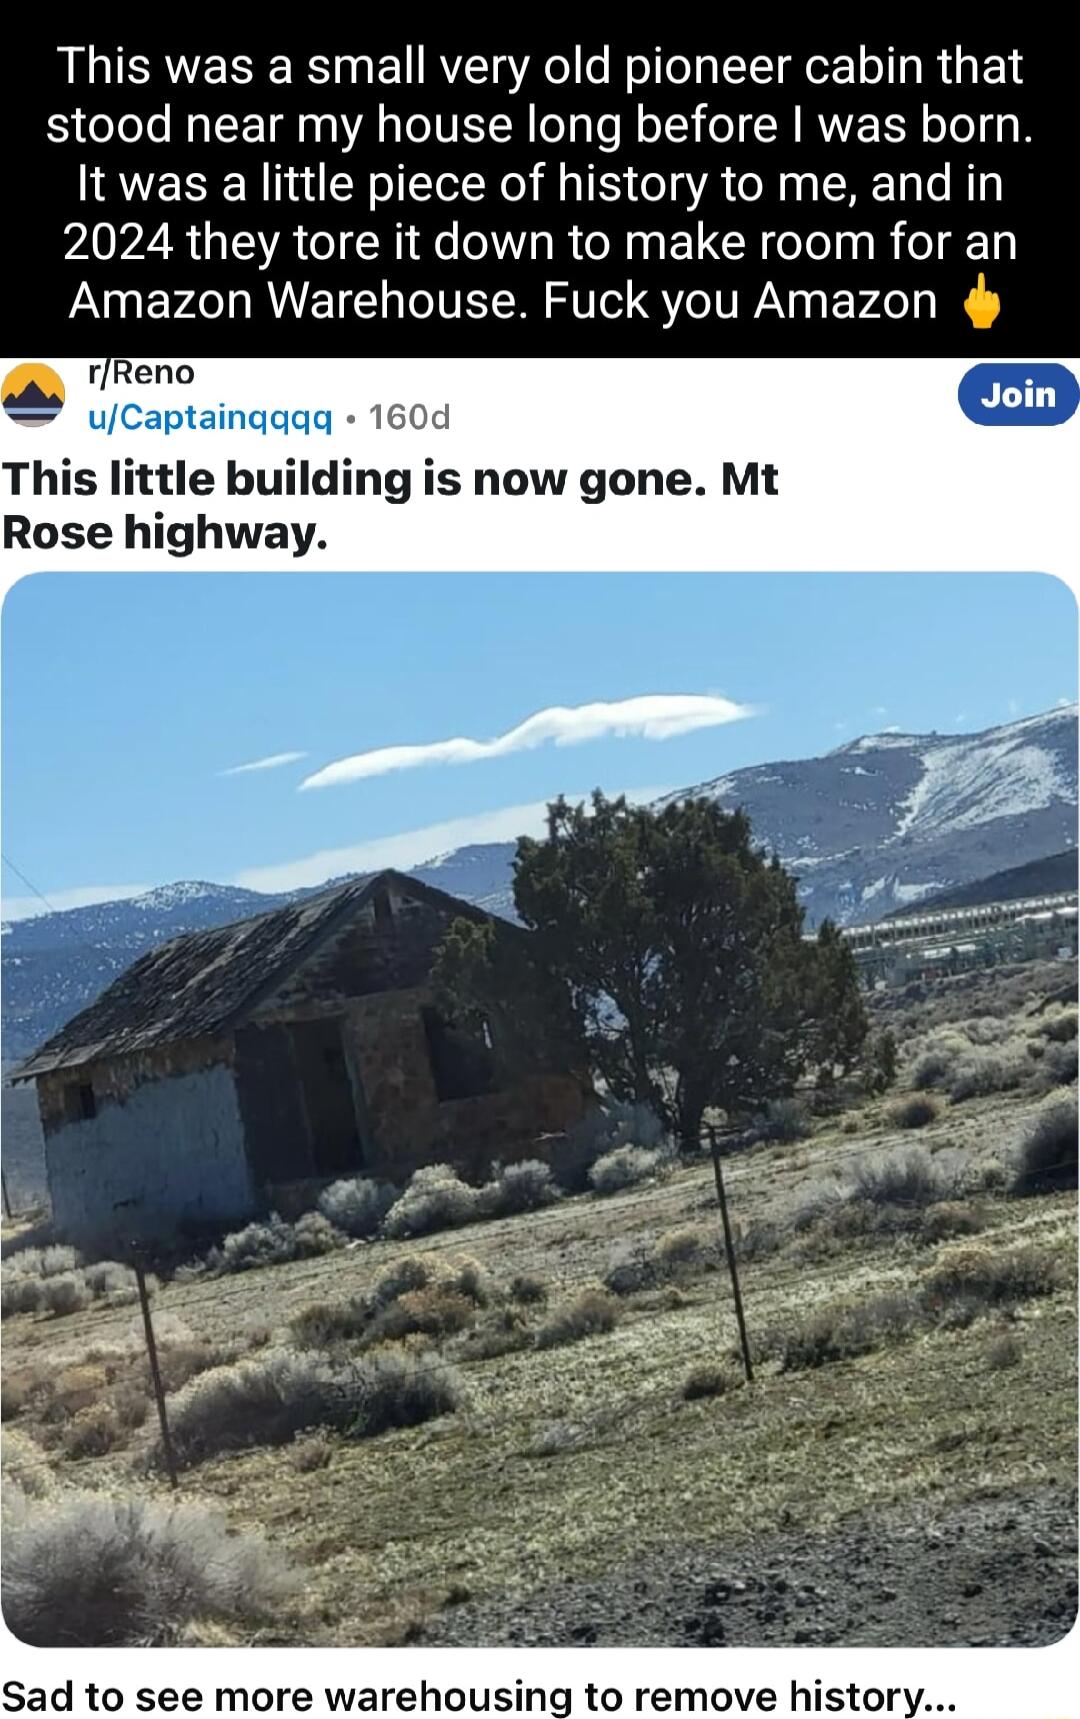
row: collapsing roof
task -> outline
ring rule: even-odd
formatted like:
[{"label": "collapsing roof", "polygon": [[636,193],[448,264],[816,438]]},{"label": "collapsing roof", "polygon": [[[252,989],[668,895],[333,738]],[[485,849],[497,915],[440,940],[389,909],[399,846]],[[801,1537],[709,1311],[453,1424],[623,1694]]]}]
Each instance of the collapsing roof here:
[{"label": "collapsing roof", "polygon": [[142,1052],[160,1045],[210,1036],[227,1030],[319,946],[322,940],[392,883],[401,892],[460,917],[483,921],[492,917],[479,908],[403,874],[388,870],[309,896],[270,912],[215,928],[185,934],[145,954],[119,976],[92,1005],[78,1014],[24,1062],[13,1077],[19,1083],[60,1069]]}]

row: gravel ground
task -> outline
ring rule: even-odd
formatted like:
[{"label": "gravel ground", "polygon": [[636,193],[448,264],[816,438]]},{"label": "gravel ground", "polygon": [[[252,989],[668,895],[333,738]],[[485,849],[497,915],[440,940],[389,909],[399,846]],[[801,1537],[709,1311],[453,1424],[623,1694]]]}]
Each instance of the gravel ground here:
[{"label": "gravel ground", "polygon": [[961,1509],[853,1517],[821,1534],[777,1533],[743,1548],[705,1547],[649,1559],[594,1580],[567,1580],[524,1593],[450,1606],[425,1626],[422,1640],[433,1645],[649,1645],[694,1646],[792,1645],[957,1646],[1044,1645],[1067,1634],[1076,1615],[1077,1494],[1062,1488],[1047,1486],[973,1501]]}]

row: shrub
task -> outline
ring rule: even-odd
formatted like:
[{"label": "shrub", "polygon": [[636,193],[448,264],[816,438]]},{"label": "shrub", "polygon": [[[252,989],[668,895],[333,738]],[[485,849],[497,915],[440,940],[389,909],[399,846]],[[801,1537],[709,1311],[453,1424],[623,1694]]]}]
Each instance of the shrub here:
[{"label": "shrub", "polygon": [[781,1333],[773,1342],[778,1351],[782,1370],[791,1371],[816,1368],[835,1361],[856,1358],[908,1335],[918,1322],[918,1309],[911,1297],[900,1295],[883,1295],[861,1304],[837,1304],[815,1310],[796,1326]]},{"label": "shrub", "polygon": [[649,1150],[661,1150],[664,1145],[664,1129],[661,1120],[648,1105],[627,1101],[611,1101],[603,1108],[592,1109],[570,1129],[558,1154],[556,1177],[561,1187],[570,1192],[582,1192],[589,1186],[588,1171],[599,1158],[622,1146],[633,1144]]},{"label": "shrub", "polygon": [[794,1098],[784,1097],[768,1101],[764,1114],[754,1118],[753,1130],[759,1140],[771,1142],[794,1142],[808,1137],[812,1132],[812,1123],[803,1106]]},{"label": "shrub", "polygon": [[934,1100],[921,1094],[915,1093],[898,1100],[890,1106],[887,1116],[889,1124],[893,1127],[908,1130],[922,1128],[934,1121],[938,1115],[938,1108]]},{"label": "shrub", "polygon": [[389,1182],[361,1177],[338,1180],[322,1191],[318,1201],[319,1210],[330,1223],[348,1236],[361,1239],[374,1235],[398,1197],[398,1190]]},{"label": "shrub", "polygon": [[318,1257],[336,1250],[344,1245],[346,1239],[343,1233],[334,1226],[321,1211],[306,1212],[298,1218],[293,1226],[293,1258],[304,1259]]},{"label": "shrub", "polygon": [[477,1303],[447,1285],[434,1284],[425,1289],[406,1292],[380,1311],[372,1321],[365,1334],[365,1342],[371,1344],[394,1341],[413,1335],[442,1338],[464,1330],[475,1317]]},{"label": "shrub", "polygon": [[53,1473],[45,1456],[33,1439],[13,1429],[4,1430],[0,1447],[0,1466],[5,1484],[16,1488],[28,1497],[43,1498],[51,1494],[55,1488]]},{"label": "shrub", "polygon": [[16,1638],[37,1647],[157,1645],[176,1641],[191,1622],[212,1620],[250,1626],[275,1618],[293,1585],[260,1539],[229,1534],[222,1519],[193,1504],[165,1505],[149,1500],[70,1492],[42,1507],[23,1499],[9,1510],[5,1524],[3,1574],[3,1615]]},{"label": "shrub", "polygon": [[989,1308],[1008,1307],[1021,1301],[1053,1293],[1060,1281],[1059,1264],[1054,1255],[1045,1249],[1030,1246],[1008,1251],[992,1251],[988,1248],[955,1249],[944,1254],[922,1279],[922,1302],[934,1317],[956,1323],[966,1323]]},{"label": "shrub", "polygon": [[1019,1364],[1022,1359],[1022,1351],[1019,1342],[1012,1333],[1006,1332],[994,1340],[988,1349],[986,1358],[988,1367],[993,1371],[1005,1370]]},{"label": "shrub", "polygon": [[121,1441],[122,1434],[118,1414],[110,1404],[102,1402],[79,1411],[63,1428],[62,1447],[66,1456],[74,1459],[100,1457],[106,1454]]},{"label": "shrub", "polygon": [[383,1227],[386,1235],[393,1238],[417,1236],[470,1223],[483,1214],[482,1191],[462,1182],[454,1169],[446,1164],[423,1166],[415,1172],[404,1192],[387,1213]]},{"label": "shrub", "polygon": [[42,1284],[42,1307],[56,1317],[67,1315],[85,1308],[90,1304],[91,1296],[78,1271],[46,1278]]},{"label": "shrub", "polygon": [[634,1145],[628,1145],[617,1148],[597,1159],[588,1172],[589,1183],[597,1194],[607,1196],[639,1184],[656,1176],[661,1166],[662,1158],[659,1152]]},{"label": "shrub", "polygon": [[[169,1421],[177,1462],[187,1467],[222,1451],[253,1445],[276,1445],[288,1442],[297,1432],[319,1425],[343,1425],[353,1412],[337,1372],[320,1355],[275,1349],[234,1365],[212,1368],[190,1381],[169,1403]],[[162,1455],[159,1441],[150,1450],[150,1462],[160,1462]]]},{"label": "shrub", "polygon": [[635,1252],[622,1250],[603,1277],[603,1287],[616,1296],[629,1296],[656,1287],[661,1275],[655,1255],[646,1256],[642,1251]]},{"label": "shrub", "polygon": [[1039,1029],[1042,1036],[1053,1042],[1062,1044],[1077,1040],[1078,1034],[1078,1014],[1074,1011],[1067,1011],[1048,1018]]},{"label": "shrub", "polygon": [[212,1269],[230,1273],[288,1262],[296,1257],[293,1229],[276,1213],[272,1213],[265,1221],[252,1222],[240,1230],[226,1235],[219,1248],[212,1251],[208,1259]]},{"label": "shrub", "polygon": [[536,1210],[551,1204],[561,1196],[553,1180],[550,1166],[539,1160],[525,1160],[498,1168],[493,1179],[483,1191],[486,1210],[493,1216],[506,1216]]},{"label": "shrub", "polygon": [[428,1260],[423,1257],[407,1256],[388,1265],[375,1281],[370,1298],[371,1306],[375,1309],[385,1306],[407,1291],[425,1288],[431,1279],[432,1270]]},{"label": "shrub", "polygon": [[934,1163],[921,1150],[890,1154],[882,1159],[861,1161],[854,1168],[853,1179],[856,1198],[881,1206],[889,1205],[924,1207],[946,1199],[952,1190]]},{"label": "shrub", "polygon": [[1020,1143],[1012,1185],[1013,1192],[1024,1195],[1076,1187],[1078,1180],[1078,1115],[1076,1101],[1060,1100],[1041,1109]]},{"label": "shrub", "polygon": [[954,1070],[947,1083],[950,1098],[953,1103],[961,1103],[973,1098],[1016,1089],[1029,1071],[1019,1058],[998,1054],[983,1054],[963,1061]]},{"label": "shrub", "polygon": [[661,1274],[668,1277],[705,1269],[714,1263],[715,1248],[713,1236],[706,1228],[698,1226],[688,1226],[666,1232],[660,1237],[655,1247],[653,1257]]},{"label": "shrub", "polygon": [[44,1285],[40,1277],[19,1273],[9,1275],[5,1267],[0,1289],[0,1314],[4,1319],[19,1314],[39,1311],[43,1303]]},{"label": "shrub", "polygon": [[510,1282],[509,1293],[513,1300],[523,1305],[541,1304],[547,1301],[548,1291],[546,1284],[539,1278],[527,1272],[515,1276]]},{"label": "shrub", "polygon": [[575,1300],[559,1310],[538,1329],[535,1339],[537,1348],[544,1350],[612,1331],[621,1315],[618,1302],[600,1289],[586,1289]]},{"label": "shrub", "polygon": [[457,1374],[448,1366],[398,1350],[387,1350],[362,1360],[354,1370],[350,1382],[356,1405],[356,1414],[348,1429],[352,1437],[373,1437],[393,1428],[411,1427],[456,1411],[461,1401],[461,1387]]},{"label": "shrub", "polygon": [[734,1377],[730,1370],[716,1364],[704,1363],[693,1367],[682,1388],[682,1397],[688,1401],[717,1397],[724,1394],[732,1388]]},{"label": "shrub", "polygon": [[776,1224],[766,1219],[753,1219],[737,1226],[734,1239],[735,1253],[739,1260],[748,1263],[770,1257],[783,1246],[784,1238],[781,1228]]},{"label": "shrub", "polygon": [[126,1299],[134,1299],[137,1294],[135,1274],[129,1267],[115,1261],[105,1259],[82,1268],[82,1276],[87,1289],[95,1299],[108,1299],[121,1302]]},{"label": "shrub", "polygon": [[947,1201],[936,1205],[926,1212],[920,1228],[921,1239],[932,1244],[955,1238],[979,1233],[985,1229],[986,1221],[984,1213],[975,1207],[957,1202]]},{"label": "shrub", "polygon": [[318,1428],[297,1437],[290,1448],[289,1454],[291,1465],[297,1473],[315,1472],[327,1466],[332,1456],[334,1447],[331,1434],[324,1428]]},{"label": "shrub", "polygon": [[328,1348],[360,1337],[368,1326],[371,1316],[369,1305],[359,1298],[352,1298],[343,1303],[332,1304],[324,1302],[310,1304],[302,1309],[289,1320],[289,1329],[299,1349]]},{"label": "shrub", "polygon": [[1048,1091],[1057,1086],[1069,1084],[1077,1080],[1078,1053],[1076,1041],[1064,1043],[1048,1043],[1038,1064],[1032,1082],[1033,1089],[1037,1091]]},{"label": "shrub", "polygon": [[910,1079],[912,1087],[920,1092],[931,1088],[945,1086],[955,1064],[955,1056],[953,1052],[943,1047],[932,1047],[917,1058],[911,1069]]}]

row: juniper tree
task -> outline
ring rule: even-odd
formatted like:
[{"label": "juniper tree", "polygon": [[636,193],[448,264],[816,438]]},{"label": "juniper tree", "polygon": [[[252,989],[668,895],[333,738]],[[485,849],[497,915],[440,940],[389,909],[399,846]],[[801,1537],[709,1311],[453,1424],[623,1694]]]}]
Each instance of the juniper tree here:
[{"label": "juniper tree", "polygon": [[436,977],[456,1011],[480,1013],[490,1022],[497,1051],[523,1061],[545,1040],[585,1059],[614,1097],[652,1106],[686,1149],[697,1148],[705,1110],[715,1107],[733,1116],[759,1109],[769,1098],[788,1093],[808,1066],[846,1066],[865,1033],[854,966],[832,927],[815,942],[804,941],[794,881],[778,862],[753,845],[749,821],[741,811],[724,812],[709,798],[693,798],[652,809],[595,793],[589,807],[559,799],[549,807],[546,837],[520,839],[514,865],[514,904],[528,939],[511,927],[455,922],[440,952]]}]

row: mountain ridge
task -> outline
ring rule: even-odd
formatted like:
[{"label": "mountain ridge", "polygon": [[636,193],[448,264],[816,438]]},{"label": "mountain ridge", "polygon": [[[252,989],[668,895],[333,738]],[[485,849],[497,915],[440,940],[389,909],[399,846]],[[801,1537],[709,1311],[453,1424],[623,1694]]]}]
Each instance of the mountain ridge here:
[{"label": "mountain ridge", "polygon": [[[881,918],[945,891],[1061,852],[1076,845],[1077,763],[1076,707],[1070,706],[966,735],[884,733],[860,737],[819,756],[748,766],[666,796],[658,805],[702,794],[747,811],[757,840],[794,871],[811,928],[827,915],[844,924]],[[89,1002],[138,955],[171,937],[264,912],[313,892],[309,889],[269,894],[201,880],[181,880],[120,900],[7,922],[2,929],[4,1061],[19,1060]],[[411,869],[412,875],[496,913],[512,917],[512,842],[468,845]]]}]

